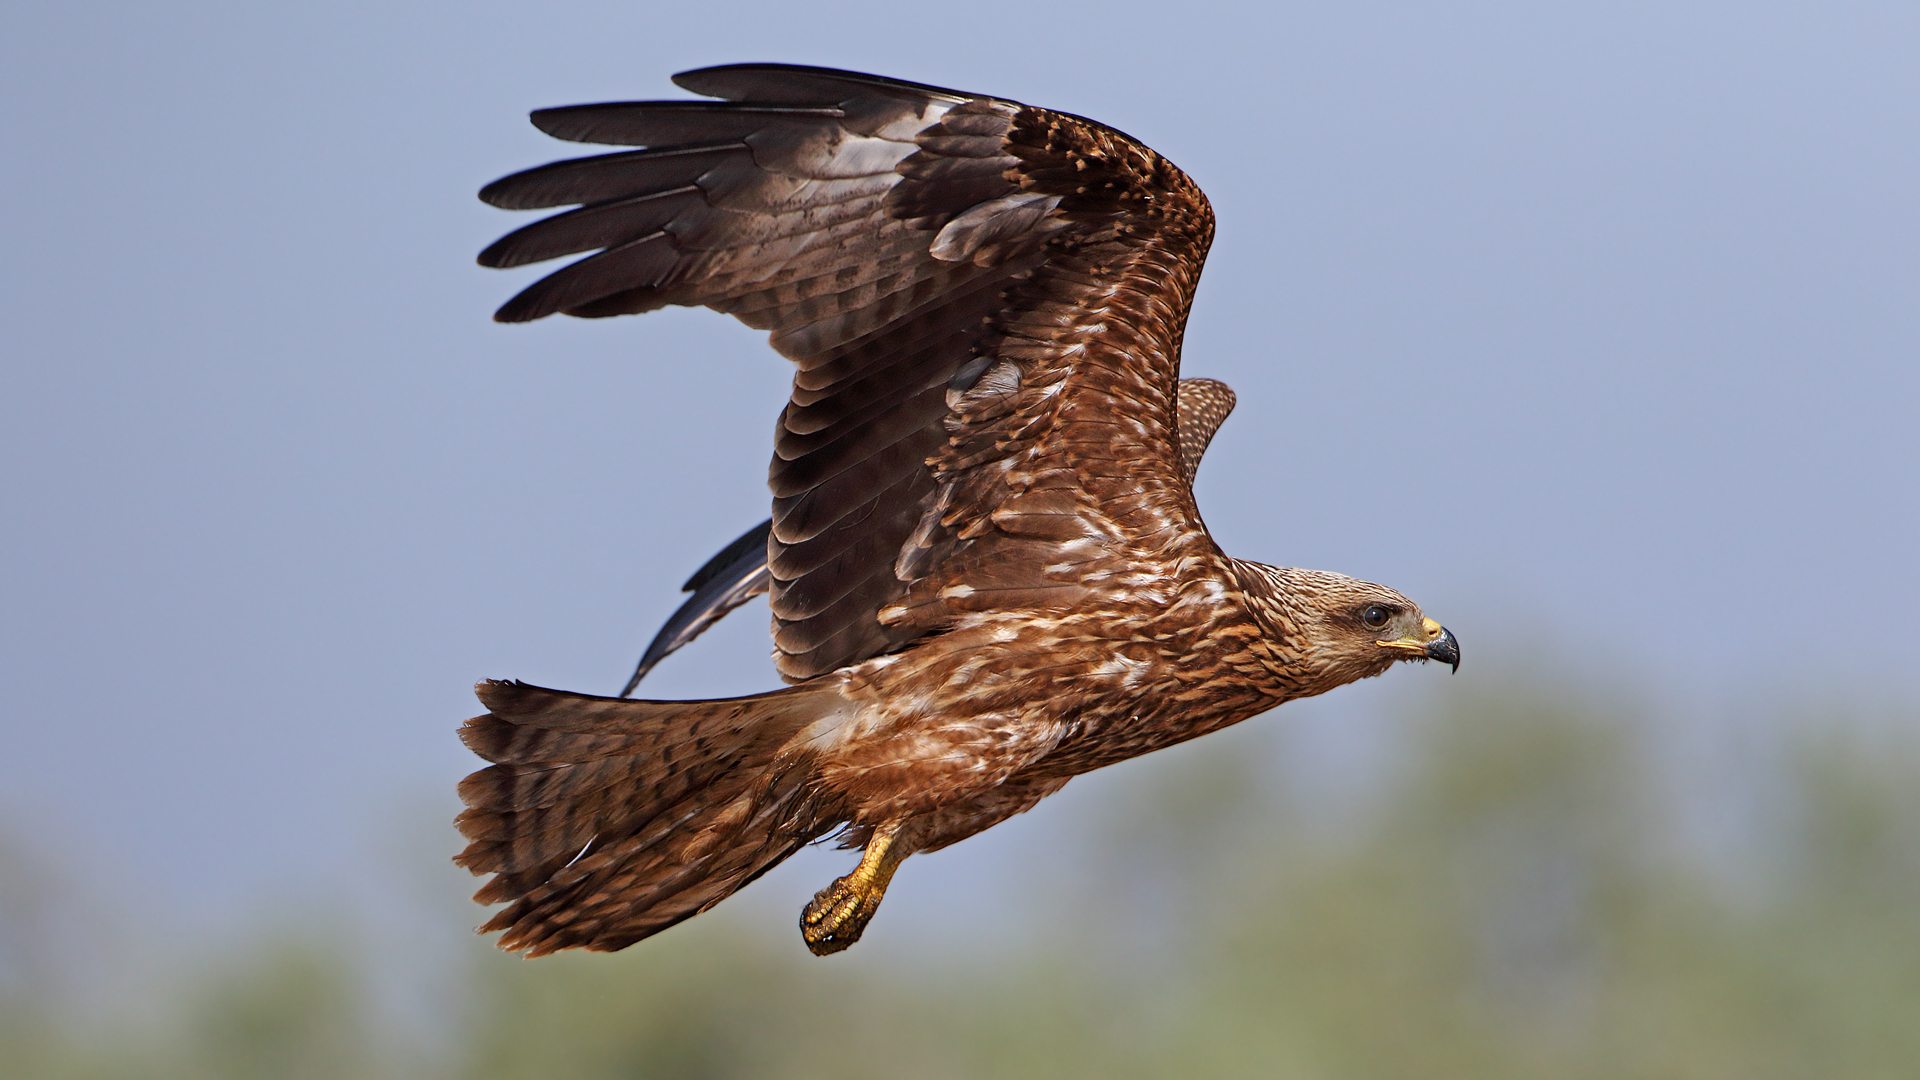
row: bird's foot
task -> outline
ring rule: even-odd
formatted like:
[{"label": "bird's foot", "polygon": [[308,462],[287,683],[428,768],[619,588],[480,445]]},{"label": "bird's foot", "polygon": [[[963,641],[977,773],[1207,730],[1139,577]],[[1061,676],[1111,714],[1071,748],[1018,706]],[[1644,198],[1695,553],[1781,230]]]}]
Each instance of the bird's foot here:
[{"label": "bird's foot", "polygon": [[877,909],[883,894],[882,890],[863,887],[850,875],[839,879],[817,893],[802,913],[801,930],[807,947],[813,954],[823,956],[845,950],[858,940]]},{"label": "bird's foot", "polygon": [[819,891],[803,910],[800,926],[805,944],[814,955],[823,956],[842,951],[857,942],[879,907],[891,878],[906,853],[892,844],[900,828],[896,825],[876,830],[855,870]]}]

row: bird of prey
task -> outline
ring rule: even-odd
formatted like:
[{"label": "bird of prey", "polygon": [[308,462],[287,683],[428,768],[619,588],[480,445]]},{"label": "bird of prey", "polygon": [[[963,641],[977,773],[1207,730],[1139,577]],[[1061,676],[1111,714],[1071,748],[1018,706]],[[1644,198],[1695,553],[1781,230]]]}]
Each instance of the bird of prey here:
[{"label": "bird of prey", "polygon": [[[481,263],[502,268],[591,252],[518,293],[495,314],[503,322],[640,313],[671,304],[709,306],[764,331],[797,370],[774,440],[772,515],[763,552],[728,548],[707,577],[768,591],[780,691],[709,701],[629,701],[490,680],[477,689],[486,712],[461,729],[466,745],[492,764],[462,781],[462,866],[489,879],[475,899],[508,904],[483,927],[513,951],[618,950],[715,905],[807,843],[834,835],[862,853],[857,867],[813,896],[799,920],[807,948],[824,956],[859,939],[904,858],[958,842],[1029,808],[1077,775],[1226,727],[1283,703],[1381,673],[1402,658],[1459,664],[1456,638],[1399,591],[1339,574],[1230,559],[1204,529],[1190,483],[1211,423],[1181,422],[1181,337],[1215,222],[1205,196],[1183,172],[1138,141],[1092,120],[995,97],[828,69],[748,63],[685,72],[674,82],[711,100],[612,103],[537,110],[532,122],[553,137],[634,149],[551,163],[488,184],[481,198],[504,209],[575,207],[515,231],[482,252]],[[695,616],[724,614],[725,595],[705,599]]]}]

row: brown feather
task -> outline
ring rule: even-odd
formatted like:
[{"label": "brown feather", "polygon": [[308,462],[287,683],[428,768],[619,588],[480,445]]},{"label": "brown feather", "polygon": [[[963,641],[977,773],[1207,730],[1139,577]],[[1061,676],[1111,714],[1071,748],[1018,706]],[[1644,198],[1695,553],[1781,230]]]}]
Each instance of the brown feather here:
[{"label": "brown feather", "polygon": [[570,945],[603,947],[640,927],[663,928],[726,896],[798,845],[815,838],[835,822],[807,787],[808,756],[785,746],[798,731],[845,705],[829,688],[798,688],[746,698],[703,702],[652,702],[588,697],[515,683],[487,682],[477,690],[491,712],[469,721],[461,734],[469,747],[496,764],[467,778],[459,791],[468,808],[456,822],[470,845],[456,861],[476,873],[498,874],[480,893],[484,902],[515,901],[489,925],[509,932],[502,944],[538,953]]}]

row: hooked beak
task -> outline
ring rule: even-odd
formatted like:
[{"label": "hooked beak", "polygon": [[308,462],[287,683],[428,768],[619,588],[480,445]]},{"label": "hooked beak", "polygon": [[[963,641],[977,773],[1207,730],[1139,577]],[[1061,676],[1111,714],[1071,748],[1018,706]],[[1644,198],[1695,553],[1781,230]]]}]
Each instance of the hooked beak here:
[{"label": "hooked beak", "polygon": [[1448,664],[1456,673],[1460,663],[1460,654],[1457,640],[1451,632],[1431,618],[1425,618],[1419,631],[1407,637],[1378,643],[1380,647],[1402,652],[1424,660],[1432,660]]}]

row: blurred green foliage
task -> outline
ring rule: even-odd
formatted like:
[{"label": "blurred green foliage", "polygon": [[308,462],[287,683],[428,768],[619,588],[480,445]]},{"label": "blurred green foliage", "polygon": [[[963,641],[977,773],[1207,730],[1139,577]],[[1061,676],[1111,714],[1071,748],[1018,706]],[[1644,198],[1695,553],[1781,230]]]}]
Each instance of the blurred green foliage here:
[{"label": "blurred green foliage", "polygon": [[[370,1003],[360,956],[292,938],[221,959],[223,967],[182,978],[140,1022],[70,1016],[36,988],[31,964],[13,963],[0,987],[0,1074],[27,1078],[469,1078],[475,1080],[774,1077],[891,1080],[980,1077],[1581,1078],[1907,1078],[1920,1072],[1920,727],[1804,723],[1789,728],[1777,766],[1742,811],[1749,827],[1736,853],[1678,836],[1689,778],[1647,751],[1646,726],[1618,715],[1578,715],[1558,695],[1506,691],[1414,725],[1399,776],[1343,829],[1308,829],[1272,795],[1272,770],[1236,744],[1169,755],[1093,816],[1071,855],[1075,892],[1034,898],[1039,924],[991,955],[861,967],[806,957],[794,937],[719,911],[626,953],[518,961],[473,950],[451,983],[461,1019],[435,1043]],[[0,892],[0,935],[21,936],[28,914]]]}]

